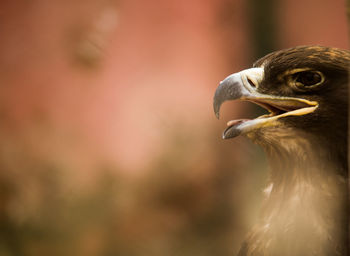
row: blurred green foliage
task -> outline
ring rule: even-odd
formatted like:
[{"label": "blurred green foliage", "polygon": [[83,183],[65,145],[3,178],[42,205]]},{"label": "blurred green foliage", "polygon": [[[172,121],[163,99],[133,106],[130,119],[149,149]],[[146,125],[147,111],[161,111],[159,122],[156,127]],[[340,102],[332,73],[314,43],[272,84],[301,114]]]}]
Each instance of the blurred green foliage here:
[{"label": "blurred green foliage", "polygon": [[24,150],[9,150],[4,147],[0,153],[1,177],[0,256],[75,255],[95,255],[101,256],[124,255],[132,256],[143,255],[161,256],[166,255],[183,256],[204,255],[231,255],[238,247],[249,224],[247,220],[246,212],[252,210],[247,202],[256,191],[257,187],[247,185],[248,180],[244,180],[245,165],[239,162],[229,149],[233,144],[227,143],[222,147],[217,137],[218,131],[211,131],[207,147],[214,149],[210,164],[204,159],[191,159],[194,142],[186,133],[179,132],[170,137],[169,146],[146,172],[143,176],[136,178],[125,177],[114,167],[102,167],[96,170],[98,177],[93,184],[84,189],[74,186],[70,181],[71,172],[83,170],[73,170],[56,162],[33,157],[31,153]]}]

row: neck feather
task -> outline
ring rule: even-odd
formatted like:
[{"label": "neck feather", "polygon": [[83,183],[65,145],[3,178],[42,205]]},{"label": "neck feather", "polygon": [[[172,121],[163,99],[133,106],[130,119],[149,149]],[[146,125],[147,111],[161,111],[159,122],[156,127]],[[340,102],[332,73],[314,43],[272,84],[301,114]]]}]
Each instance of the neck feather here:
[{"label": "neck feather", "polygon": [[264,140],[257,141],[265,150],[269,160],[271,169],[269,185],[265,191],[266,195],[260,222],[251,233],[242,249],[246,251],[244,255],[347,255],[348,245],[347,219],[348,195],[347,177],[346,154],[346,149],[336,148],[326,144],[326,140],[315,138],[308,134],[301,132],[296,133],[283,129],[285,136],[280,132],[276,137],[276,131],[272,134],[264,133]]}]

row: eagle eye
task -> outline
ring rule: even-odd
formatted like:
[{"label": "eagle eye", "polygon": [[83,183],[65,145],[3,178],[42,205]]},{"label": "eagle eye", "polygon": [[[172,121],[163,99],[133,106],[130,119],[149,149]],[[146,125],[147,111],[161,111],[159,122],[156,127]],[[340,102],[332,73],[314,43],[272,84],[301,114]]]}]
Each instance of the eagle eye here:
[{"label": "eagle eye", "polygon": [[320,84],[324,81],[324,77],[322,73],[318,71],[314,71],[308,70],[307,71],[303,71],[293,74],[293,80],[296,86],[300,88],[311,88],[316,86]]}]

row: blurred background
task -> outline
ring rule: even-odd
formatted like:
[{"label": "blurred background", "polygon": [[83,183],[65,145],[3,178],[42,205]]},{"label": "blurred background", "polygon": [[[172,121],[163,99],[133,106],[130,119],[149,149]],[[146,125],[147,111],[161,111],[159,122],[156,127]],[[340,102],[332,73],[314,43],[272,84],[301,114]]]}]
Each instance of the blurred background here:
[{"label": "blurred background", "polygon": [[63,255],[108,256],[159,256],[234,255],[258,214],[267,175],[267,163],[261,150],[242,137],[227,141],[220,140],[229,119],[255,117],[262,112],[247,103],[228,103],[223,106],[221,120],[216,120],[212,108],[212,98],[219,81],[228,75],[251,66],[254,60],[272,51],[297,45],[314,44],[344,48],[348,47],[345,11],[345,2],[326,0],[166,0],[49,0],[0,0],[0,256]]}]

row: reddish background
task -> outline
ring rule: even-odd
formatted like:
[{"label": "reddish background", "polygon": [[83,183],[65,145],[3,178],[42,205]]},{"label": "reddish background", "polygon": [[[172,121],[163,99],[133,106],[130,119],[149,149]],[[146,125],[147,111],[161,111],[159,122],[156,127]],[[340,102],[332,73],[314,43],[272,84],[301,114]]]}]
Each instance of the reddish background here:
[{"label": "reddish background", "polygon": [[[51,0],[14,1],[6,0],[0,2],[0,132],[2,140],[0,151],[2,171],[0,179],[3,186],[0,223],[10,228],[3,235],[11,238],[2,250],[9,255],[20,247],[30,255],[46,255],[55,251],[58,256],[74,252],[83,255],[102,255],[106,248],[129,255],[167,255],[177,243],[184,244],[184,249],[177,249],[192,255],[205,255],[199,248],[211,252],[201,233],[212,233],[219,239],[212,244],[213,248],[223,247],[221,255],[238,248],[243,235],[256,215],[260,197],[253,196],[262,189],[266,167],[261,155],[246,140],[222,141],[219,136],[226,122],[234,116],[250,115],[241,112],[249,106],[233,103],[223,106],[223,118],[217,122],[212,110],[212,97],[218,82],[229,74],[250,67],[255,43],[248,29],[252,26],[246,2],[242,0],[143,1],[131,0],[87,0],[73,1]],[[298,45],[315,44],[347,48],[348,43],[344,1],[286,0],[277,3],[277,39],[279,49]],[[72,233],[70,227],[78,232],[66,251],[57,250],[57,243],[49,239],[37,239],[26,229],[39,230],[50,235],[61,229],[51,223],[63,226],[63,234]],[[86,193],[86,211],[90,212],[101,201],[103,210],[96,225],[90,226],[90,217],[86,217],[80,226],[71,226],[83,208],[72,207],[80,204],[81,193]],[[226,220],[215,233],[212,229],[191,233],[191,224],[204,216],[201,225],[222,219]],[[117,191],[111,190],[101,196],[105,201],[95,194],[109,186],[101,184],[102,169],[108,169],[108,180],[121,183]],[[180,231],[200,244],[196,250],[173,237]],[[149,204],[163,200],[168,202],[163,206]],[[62,210],[64,218],[54,214],[58,209]],[[218,200],[223,200],[224,209],[219,209]],[[37,216],[50,221],[32,220]],[[119,223],[114,211],[120,211]],[[115,240],[106,242],[106,237],[114,237]],[[117,199],[119,207],[113,205]],[[114,228],[106,233],[109,226]],[[216,207],[219,213],[212,212]]]}]

